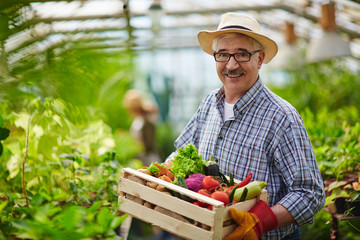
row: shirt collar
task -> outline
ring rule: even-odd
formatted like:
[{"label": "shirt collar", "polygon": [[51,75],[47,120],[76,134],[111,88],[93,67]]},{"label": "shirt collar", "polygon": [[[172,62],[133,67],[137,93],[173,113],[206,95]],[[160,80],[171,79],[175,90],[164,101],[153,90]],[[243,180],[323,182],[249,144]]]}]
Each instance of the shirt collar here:
[{"label": "shirt collar", "polygon": [[[263,89],[264,86],[260,78],[260,76],[257,81],[255,83],[242,97],[238,99],[234,106],[234,113],[235,117],[239,114],[243,114],[246,110],[254,101],[259,94]],[[216,101],[218,106],[224,106],[225,97],[224,86],[222,86],[219,90],[216,95]]]}]

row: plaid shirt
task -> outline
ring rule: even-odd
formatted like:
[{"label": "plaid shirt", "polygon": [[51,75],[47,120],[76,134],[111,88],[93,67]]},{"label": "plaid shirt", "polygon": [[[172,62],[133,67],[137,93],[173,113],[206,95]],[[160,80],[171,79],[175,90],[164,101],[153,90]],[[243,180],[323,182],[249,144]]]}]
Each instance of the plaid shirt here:
[{"label": "plaid shirt", "polygon": [[296,220],[296,224],[289,225],[264,234],[263,239],[280,239],[294,231],[295,227],[313,222],[313,217],[323,206],[325,199],[322,179],[314,155],[313,149],[299,113],[287,102],[270,91],[259,79],[249,91],[237,101],[234,107],[234,117],[224,122],[223,117],[225,96],[223,87],[209,94],[201,103],[199,108],[176,141],[174,146],[178,149],[189,143],[195,144],[204,159],[209,159],[211,155],[218,161],[221,171],[227,175],[231,172],[236,179],[243,180],[249,173],[253,173],[253,180],[264,181],[268,183],[267,189],[269,197],[269,206],[280,204],[286,208]]}]

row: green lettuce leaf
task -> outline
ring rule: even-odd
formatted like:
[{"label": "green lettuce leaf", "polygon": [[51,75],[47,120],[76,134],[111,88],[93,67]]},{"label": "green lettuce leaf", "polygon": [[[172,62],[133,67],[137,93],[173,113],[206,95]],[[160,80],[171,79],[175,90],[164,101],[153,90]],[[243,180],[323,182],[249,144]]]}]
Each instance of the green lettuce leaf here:
[{"label": "green lettuce leaf", "polygon": [[195,145],[191,143],[186,145],[182,148],[177,149],[177,153],[174,157],[174,159],[171,164],[171,170],[175,176],[180,176],[184,178],[185,179],[191,174],[204,174],[205,168],[204,162],[201,155],[199,155],[198,151],[195,146]]}]

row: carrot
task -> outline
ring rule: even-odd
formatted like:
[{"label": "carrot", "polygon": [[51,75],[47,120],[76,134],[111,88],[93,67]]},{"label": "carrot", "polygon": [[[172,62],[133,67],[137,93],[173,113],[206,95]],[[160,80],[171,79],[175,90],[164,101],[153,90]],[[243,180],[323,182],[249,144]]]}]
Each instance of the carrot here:
[{"label": "carrot", "polygon": [[154,163],[154,164],[158,169],[159,167],[160,173],[159,175],[161,176],[164,175],[170,178],[172,182],[173,180],[174,182],[174,176],[167,167],[163,167],[158,164],[159,163]]}]

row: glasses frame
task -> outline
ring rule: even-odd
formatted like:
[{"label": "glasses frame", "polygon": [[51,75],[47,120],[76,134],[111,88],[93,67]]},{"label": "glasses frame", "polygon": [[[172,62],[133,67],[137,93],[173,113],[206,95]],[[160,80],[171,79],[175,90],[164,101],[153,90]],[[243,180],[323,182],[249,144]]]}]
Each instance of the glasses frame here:
[{"label": "glasses frame", "polygon": [[216,62],[229,62],[232,56],[236,62],[246,62],[250,61],[251,57],[252,56],[258,52],[263,51],[259,49],[252,52],[249,52],[245,50],[242,51],[245,52],[248,54],[249,59],[245,61],[238,61],[235,57],[236,54],[239,54],[237,53],[232,53],[234,54],[227,53],[225,54],[229,54],[229,56],[227,60],[225,61],[218,61],[216,58],[216,54],[219,54],[223,52],[214,52],[214,54],[213,55]]}]

